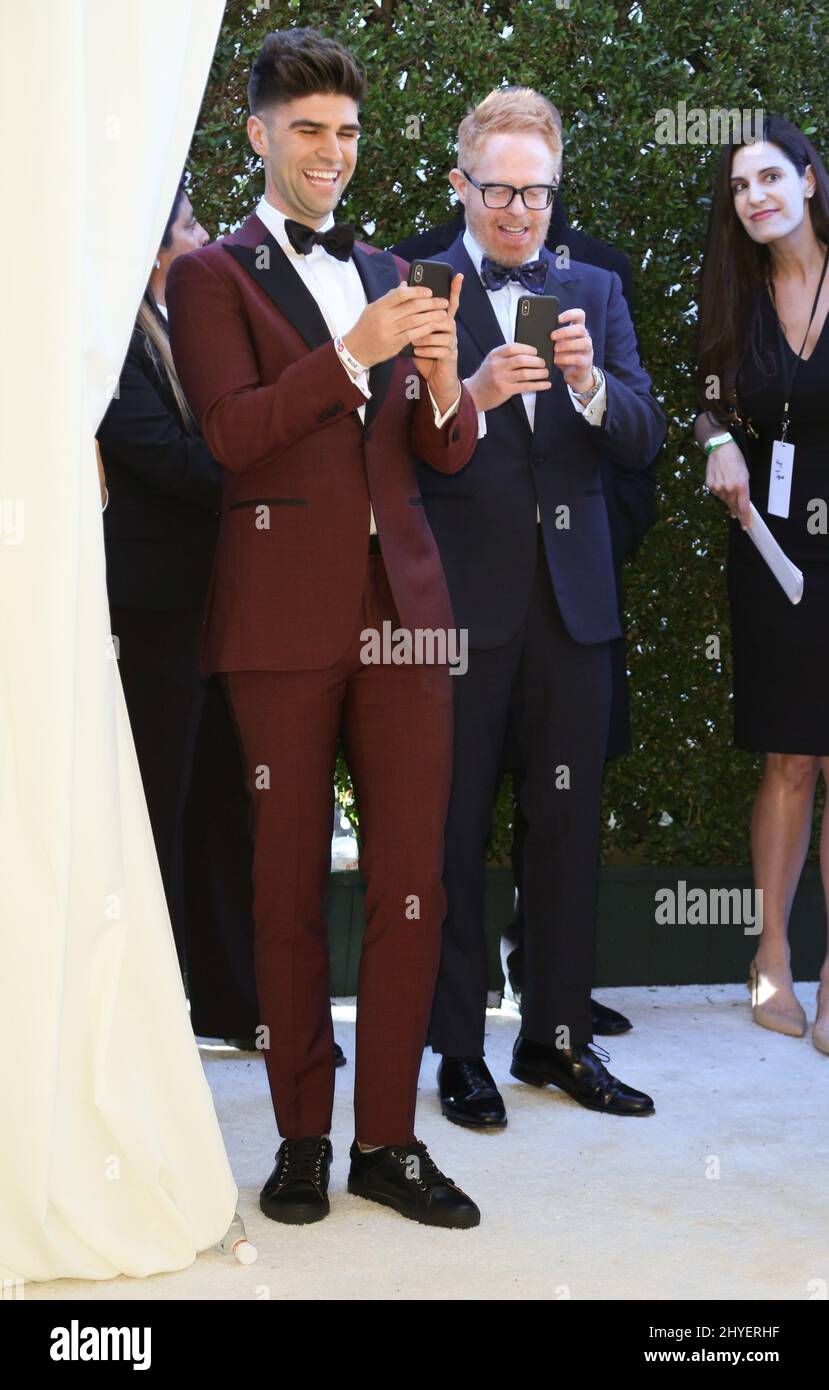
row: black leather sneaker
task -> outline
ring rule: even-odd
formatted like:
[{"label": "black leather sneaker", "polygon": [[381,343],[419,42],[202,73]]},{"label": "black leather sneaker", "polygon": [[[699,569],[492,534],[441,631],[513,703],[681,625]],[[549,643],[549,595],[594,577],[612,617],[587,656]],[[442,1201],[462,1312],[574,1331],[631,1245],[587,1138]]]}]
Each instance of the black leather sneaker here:
[{"label": "black leather sneaker", "polygon": [[330,1207],[327,1193],[329,1176],[333,1152],[330,1140],[326,1136],[284,1140],[276,1156],[276,1165],[260,1194],[260,1208],[269,1219],[292,1224],[305,1224],[320,1220],[328,1214]]},{"label": "black leather sneaker", "polygon": [[355,1140],[350,1151],[351,1164],[348,1182],[348,1192],[389,1207],[406,1217],[424,1224],[450,1228],[471,1228],[480,1224],[480,1210],[464,1192],[439,1170],[422,1142],[415,1140],[410,1145],[385,1147],[363,1153]]}]

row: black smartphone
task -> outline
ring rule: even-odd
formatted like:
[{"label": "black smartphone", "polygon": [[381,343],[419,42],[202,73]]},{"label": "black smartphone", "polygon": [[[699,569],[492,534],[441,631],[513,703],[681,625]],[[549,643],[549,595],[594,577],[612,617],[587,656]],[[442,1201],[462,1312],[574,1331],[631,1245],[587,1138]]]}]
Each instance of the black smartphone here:
[{"label": "black smartphone", "polygon": [[550,371],[553,364],[554,346],[550,339],[550,333],[558,327],[558,317],[560,302],[556,296],[548,295],[529,295],[521,297],[518,301],[516,313],[515,342],[529,345],[535,348]]},{"label": "black smartphone", "polygon": [[[437,261],[414,260],[409,267],[408,286],[427,286],[435,297],[449,299],[452,278],[455,272],[450,264]],[[413,355],[413,344],[406,344],[399,355],[409,356]]]}]

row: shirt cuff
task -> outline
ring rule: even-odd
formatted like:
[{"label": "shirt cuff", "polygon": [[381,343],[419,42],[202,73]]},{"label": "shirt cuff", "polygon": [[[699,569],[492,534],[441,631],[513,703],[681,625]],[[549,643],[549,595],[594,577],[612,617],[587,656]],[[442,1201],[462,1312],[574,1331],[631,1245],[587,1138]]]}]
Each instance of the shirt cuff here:
[{"label": "shirt cuff", "polygon": [[427,382],[427,387],[434,411],[435,426],[439,429],[457,412],[461,400],[462,388],[459,387],[457,396],[453,404],[452,404],[441,417],[436,401]]},{"label": "shirt cuff", "polygon": [[487,435],[486,413],[482,411],[477,414],[478,426],[478,440],[482,439]]},{"label": "shirt cuff", "polygon": [[600,386],[594,397],[585,405],[577,400],[575,394],[569,386],[567,387],[570,398],[577,412],[583,415],[586,422],[591,425],[596,426],[601,425],[606,410],[607,396],[606,381],[604,375],[599,368],[594,368],[600,379]]},{"label": "shirt cuff", "polygon": [[109,496],[108,489],[105,484],[105,499],[101,508],[101,512],[105,511],[109,503]]}]

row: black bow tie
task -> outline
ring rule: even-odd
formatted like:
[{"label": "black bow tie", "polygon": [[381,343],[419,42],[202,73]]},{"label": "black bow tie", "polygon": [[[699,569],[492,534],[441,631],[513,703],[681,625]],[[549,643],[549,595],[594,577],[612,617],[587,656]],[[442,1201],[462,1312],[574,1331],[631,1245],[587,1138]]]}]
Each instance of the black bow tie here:
[{"label": "black bow tie", "polygon": [[547,267],[545,261],[540,259],[515,267],[505,267],[484,254],[481,264],[481,278],[486,290],[497,290],[502,288],[510,281],[520,282],[524,288],[534,293],[542,293],[545,284]]},{"label": "black bow tie", "polygon": [[350,223],[335,223],[333,227],[324,232],[319,232],[301,223],[291,219],[286,219],[285,228],[289,241],[296,252],[303,255],[308,255],[315,245],[321,245],[329,254],[342,261],[346,261],[351,258],[355,239],[354,225]]}]

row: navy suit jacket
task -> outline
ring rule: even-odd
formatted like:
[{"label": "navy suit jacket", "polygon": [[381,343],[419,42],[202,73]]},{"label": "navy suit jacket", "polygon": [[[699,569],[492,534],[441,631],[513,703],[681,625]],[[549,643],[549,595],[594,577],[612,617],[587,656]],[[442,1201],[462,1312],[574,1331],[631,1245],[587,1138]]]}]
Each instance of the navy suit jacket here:
[{"label": "navy suit jacket", "polygon": [[[620,587],[622,565],[636,550],[655,520],[655,482],[656,466],[653,462],[648,468],[624,469],[617,466],[603,481],[608,508],[617,578]],[[554,200],[546,241],[547,249],[555,256],[559,247],[568,247],[569,259],[617,272],[620,278],[623,293],[635,325],[631,265],[627,255],[604,242],[570,226],[562,199],[559,194]],[[451,220],[427,231],[414,234],[393,246],[391,251],[410,262],[416,258],[445,259],[442,255],[465,229],[464,205],[459,204]]]},{"label": "navy suit jacket", "polygon": [[[498,647],[515,634],[527,611],[536,560],[536,504],[540,510],[545,548],[554,590],[564,623],[575,641],[586,644],[609,641],[621,635],[612,546],[602,479],[615,469],[647,469],[665,438],[665,419],[651,392],[651,381],[640,363],[632,321],[617,274],[573,261],[565,271],[544,247],[539,253],[547,263],[546,294],[556,294],[562,308],[583,307],[594,348],[594,362],[603,369],[607,385],[607,405],[601,426],[589,425],[575,409],[559,369],[552,368],[552,389],[537,394],[534,431],[519,394],[486,413],[487,431],[464,470],[444,477],[420,464],[420,488],[430,525],[437,541],[451,596],[456,624],[467,629],[471,647]],[[469,378],[492,349],[505,341],[485,290],[460,237],[440,257],[465,274],[458,313],[459,376]]]}]

